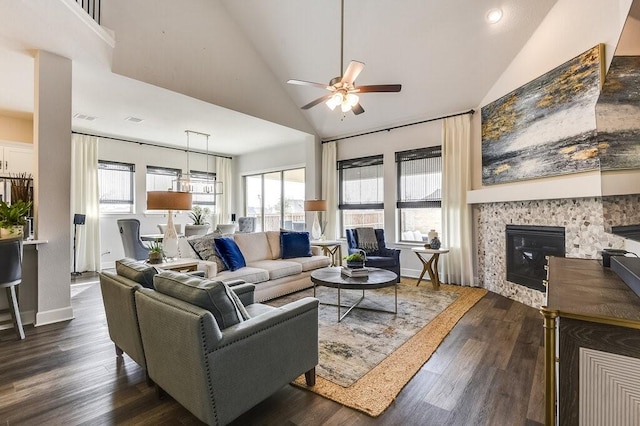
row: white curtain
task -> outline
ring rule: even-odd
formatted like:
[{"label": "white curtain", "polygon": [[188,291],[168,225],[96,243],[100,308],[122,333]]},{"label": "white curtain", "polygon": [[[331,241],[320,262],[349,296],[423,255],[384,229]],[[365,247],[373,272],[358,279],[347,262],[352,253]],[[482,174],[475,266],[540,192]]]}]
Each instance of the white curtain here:
[{"label": "white curtain", "polygon": [[[98,174],[98,138],[84,135],[72,134],[71,202],[71,214],[86,214],[85,225],[77,225],[76,250],[76,271],[100,271],[101,260],[100,255],[99,199]],[[73,217],[70,217],[71,235],[74,235]],[[70,268],[73,272],[73,251]],[[70,245],[73,250],[73,240]]]},{"label": "white curtain", "polygon": [[472,219],[471,208],[467,203],[466,194],[470,187],[470,145],[471,141],[470,124],[470,114],[444,119],[442,133],[443,158],[442,213],[442,245],[450,250],[447,254],[441,255],[441,277],[443,282],[468,286],[473,286],[472,227]]},{"label": "white curtain", "polygon": [[231,222],[231,212],[232,174],[232,162],[231,158],[215,157],[216,176],[216,180],[222,183],[222,195],[217,196],[216,205],[217,222],[221,224],[227,224]]},{"label": "white curtain", "polygon": [[337,142],[329,142],[322,145],[322,198],[327,201],[327,210],[324,218],[327,222],[325,230],[325,236],[330,240],[334,240],[338,238],[337,227],[338,220],[337,219],[338,194],[337,181]]}]

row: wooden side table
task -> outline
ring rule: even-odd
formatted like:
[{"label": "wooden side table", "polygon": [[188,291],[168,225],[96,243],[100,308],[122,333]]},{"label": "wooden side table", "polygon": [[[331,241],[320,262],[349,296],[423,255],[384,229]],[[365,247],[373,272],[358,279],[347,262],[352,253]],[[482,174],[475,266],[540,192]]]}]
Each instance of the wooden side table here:
[{"label": "wooden side table", "polygon": [[[438,272],[438,263],[440,254],[445,254],[449,252],[449,249],[444,248],[436,249],[427,249],[423,247],[413,247],[411,250],[415,253],[423,265],[423,270],[417,282],[416,286],[418,286],[426,272],[428,273],[434,289],[439,289],[440,283]],[[427,254],[431,256],[427,260],[426,258]]]},{"label": "wooden side table", "polygon": [[321,247],[324,255],[330,257],[331,261],[330,266],[341,266],[342,260],[341,242],[336,240],[311,240],[309,245],[314,246]]}]

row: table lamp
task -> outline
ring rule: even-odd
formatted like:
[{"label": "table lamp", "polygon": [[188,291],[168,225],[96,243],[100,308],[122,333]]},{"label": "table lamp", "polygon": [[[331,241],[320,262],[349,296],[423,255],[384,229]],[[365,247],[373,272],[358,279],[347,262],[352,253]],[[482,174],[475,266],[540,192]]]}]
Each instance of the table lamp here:
[{"label": "table lamp", "polygon": [[167,227],[163,237],[163,241],[162,245],[165,256],[169,258],[173,258],[178,257],[178,237],[174,226],[172,210],[190,210],[192,205],[192,194],[188,192],[172,191],[151,191],[147,193],[147,210],[168,210],[168,216]]},{"label": "table lamp", "polygon": [[314,240],[320,239],[322,235],[322,230],[319,221],[318,212],[327,211],[327,204],[326,200],[304,200],[304,210],[314,212],[314,219],[311,232],[311,235]]}]

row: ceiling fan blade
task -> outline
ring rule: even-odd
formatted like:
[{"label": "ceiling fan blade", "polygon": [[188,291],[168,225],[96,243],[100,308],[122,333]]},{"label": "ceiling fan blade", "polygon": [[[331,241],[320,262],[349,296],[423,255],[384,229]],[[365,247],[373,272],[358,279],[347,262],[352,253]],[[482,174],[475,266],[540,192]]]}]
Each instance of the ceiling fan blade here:
[{"label": "ceiling fan blade", "polygon": [[305,81],[299,80],[291,79],[286,82],[290,84],[315,87],[327,90],[331,90],[331,87],[326,85],[327,84],[323,84],[312,82]]},{"label": "ceiling fan blade", "polygon": [[364,110],[360,104],[361,103],[357,103],[352,109],[353,113],[356,115],[358,115],[364,113]]},{"label": "ceiling fan blade", "polygon": [[341,81],[343,83],[351,84],[352,85],[355,80],[363,69],[365,64],[361,62],[357,61],[351,61],[345,71]]},{"label": "ceiling fan blade", "polygon": [[332,93],[316,99],[305,105],[301,107],[301,109],[306,110],[311,108],[314,106],[327,101],[333,96],[333,93]]},{"label": "ceiling fan blade", "polygon": [[385,84],[383,85],[365,85],[356,87],[355,91],[360,93],[381,92],[401,92],[402,84]]}]

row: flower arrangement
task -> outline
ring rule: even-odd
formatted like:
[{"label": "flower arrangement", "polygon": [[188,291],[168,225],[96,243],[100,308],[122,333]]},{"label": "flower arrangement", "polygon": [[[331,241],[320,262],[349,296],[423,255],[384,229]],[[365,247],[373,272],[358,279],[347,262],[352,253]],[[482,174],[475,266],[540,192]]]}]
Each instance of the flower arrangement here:
[{"label": "flower arrangement", "polygon": [[211,213],[210,208],[203,208],[199,206],[194,206],[189,214],[192,220],[194,225],[209,225],[207,218]]}]

